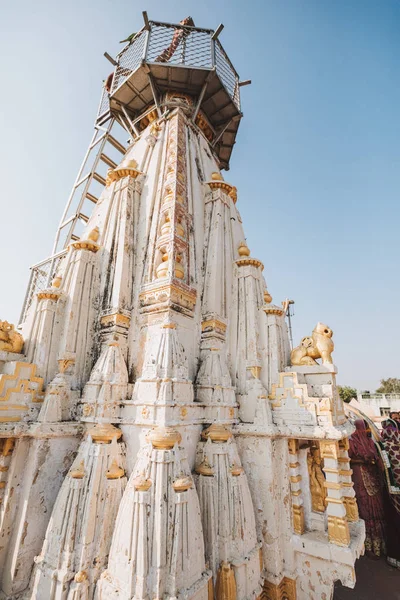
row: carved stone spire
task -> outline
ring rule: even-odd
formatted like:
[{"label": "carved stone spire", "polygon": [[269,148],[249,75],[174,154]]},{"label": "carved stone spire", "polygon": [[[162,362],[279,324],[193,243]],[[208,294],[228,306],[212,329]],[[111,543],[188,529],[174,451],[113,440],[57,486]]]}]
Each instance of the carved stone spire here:
[{"label": "carved stone spire", "polygon": [[159,427],[149,432],[147,445],[143,447],[124,494],[118,515],[110,552],[109,565],[98,584],[98,600],[106,600],[112,596],[125,600],[133,598],[176,598],[185,592],[190,598],[194,593],[205,600],[208,593],[208,581],[211,574],[205,569],[203,536],[197,495],[185,456],[179,445],[182,437],[175,429]]}]

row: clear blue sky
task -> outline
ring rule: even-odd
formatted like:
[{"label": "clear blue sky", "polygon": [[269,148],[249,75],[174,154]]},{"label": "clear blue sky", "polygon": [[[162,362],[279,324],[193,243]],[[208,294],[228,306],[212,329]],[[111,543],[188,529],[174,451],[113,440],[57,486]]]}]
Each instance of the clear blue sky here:
[{"label": "clear blue sky", "polygon": [[2,3],[0,46],[1,95],[0,100],[1,227],[0,244],[1,268],[0,319],[17,321],[31,265],[49,254],[57,224],[91,134],[102,81],[111,69],[102,52],[117,53],[119,41],[142,26],[141,10],[147,9],[150,18],[175,22],[190,14],[198,26],[215,27],[221,22],[226,26],[220,38],[243,80],[252,79],[252,85],[242,90],[243,120],[226,179],[239,187],[239,205],[252,255],[263,260],[268,287],[277,303],[287,296],[295,298],[294,341],[310,333],[317,320],[333,327],[340,383],[375,390],[381,377],[400,376],[399,350],[400,326],[399,226],[400,158],[400,0],[312,0],[184,1],[70,0],[66,2],[17,0]]}]

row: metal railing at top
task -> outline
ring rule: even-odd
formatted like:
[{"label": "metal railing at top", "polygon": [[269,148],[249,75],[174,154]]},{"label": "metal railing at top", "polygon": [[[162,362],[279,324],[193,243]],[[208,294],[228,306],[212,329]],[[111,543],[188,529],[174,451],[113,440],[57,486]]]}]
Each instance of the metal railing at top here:
[{"label": "metal railing at top", "polygon": [[400,400],[400,394],[396,393],[390,393],[386,394],[380,393],[372,393],[370,394],[360,394],[360,398],[363,400],[372,400],[370,399],[377,400]]},{"label": "metal railing at top", "polygon": [[67,249],[66,249],[58,253],[31,267],[31,272],[27,290],[24,301],[19,321],[19,325],[21,325],[25,322],[28,311],[36,294],[50,286],[52,280],[56,273],[57,269],[67,252]]},{"label": "metal railing at top", "polygon": [[115,70],[111,90],[111,96],[143,62],[155,64],[168,64],[172,66],[184,66],[189,68],[210,70],[215,68],[226,90],[238,108],[240,109],[239,78],[232,64],[218,39],[212,40],[213,30],[150,21],[149,30],[143,29],[136,34],[131,43],[121,50],[117,58],[118,64]]}]

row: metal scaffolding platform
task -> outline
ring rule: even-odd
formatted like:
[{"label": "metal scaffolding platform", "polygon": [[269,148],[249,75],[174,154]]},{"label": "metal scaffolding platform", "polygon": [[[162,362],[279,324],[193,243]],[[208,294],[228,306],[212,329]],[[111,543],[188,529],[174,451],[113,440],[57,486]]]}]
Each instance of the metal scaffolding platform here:
[{"label": "metal scaffolding platform", "polygon": [[125,143],[121,143],[121,134],[133,141],[140,135],[144,117],[155,109],[160,117],[166,109],[163,99],[166,91],[183,92],[194,99],[192,119],[195,124],[200,111],[206,117],[210,131],[210,144],[222,168],[228,169],[231,154],[242,114],[240,110],[240,86],[250,82],[241,82],[218,38],[222,25],[215,30],[198,28],[191,25],[162,23],[148,20],[144,11],[144,26],[119,53],[115,60],[105,53],[115,68],[104,83],[94,127],[94,133],[74,184],[58,227],[51,256],[43,261],[31,267],[31,274],[20,318],[20,325],[25,321],[28,310],[36,293],[49,286],[59,264],[65,255],[70,242],[79,238],[105,185],[107,168],[116,168],[126,151]]}]

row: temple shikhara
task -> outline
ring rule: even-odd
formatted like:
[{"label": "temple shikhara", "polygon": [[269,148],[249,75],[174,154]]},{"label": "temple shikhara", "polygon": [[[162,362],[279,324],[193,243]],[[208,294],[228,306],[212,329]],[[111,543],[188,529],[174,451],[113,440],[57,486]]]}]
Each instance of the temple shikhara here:
[{"label": "temple shikhara", "polygon": [[352,431],[337,392],[332,331],[315,317],[315,329],[291,350],[286,322],[287,302],[274,304],[263,275],[264,265],[252,254],[239,211],[246,190],[237,190],[226,174],[242,115],[240,101],[241,81],[220,42],[221,29],[198,29],[190,17],[175,25],[150,21],[144,12],[144,27],[130,37],[106,74],[94,134],[61,220],[51,256],[33,267],[19,325],[0,321],[0,598],[42,600],[171,600],[330,599],[335,580],[353,588],[355,581],[354,563],[363,550],[364,523],[359,520],[348,456],[348,437]]}]

